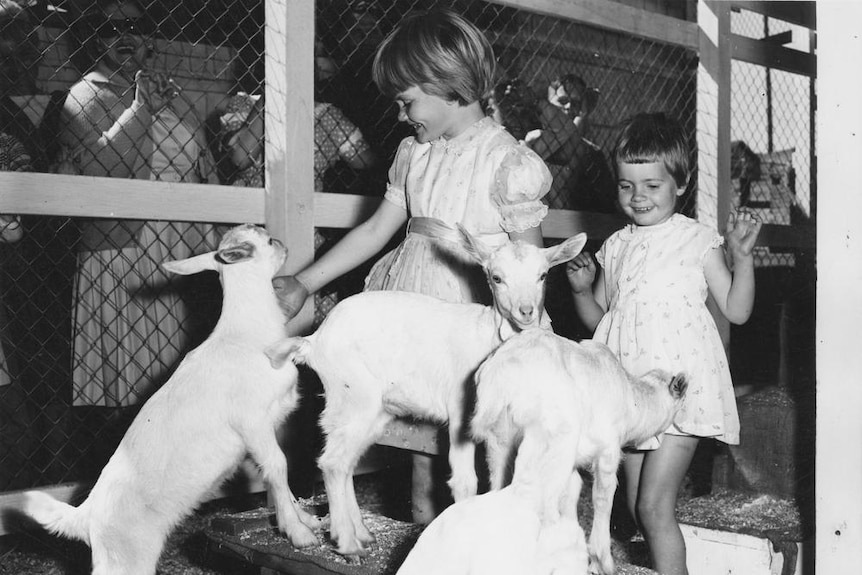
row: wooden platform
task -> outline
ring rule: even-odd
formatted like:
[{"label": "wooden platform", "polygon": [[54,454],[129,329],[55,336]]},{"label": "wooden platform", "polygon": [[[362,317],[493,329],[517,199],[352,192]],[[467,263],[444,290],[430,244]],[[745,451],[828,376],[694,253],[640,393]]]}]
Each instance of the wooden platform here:
[{"label": "wooden platform", "polygon": [[[421,533],[423,527],[363,511],[363,517],[367,525],[378,539],[370,555],[357,563],[349,561],[335,552],[325,535],[329,525],[325,523],[322,531],[318,534],[320,543],[318,547],[301,550],[295,549],[277,529],[273,510],[267,507],[250,511],[220,516],[213,519],[206,533],[212,550],[260,567],[263,573],[276,573],[288,575],[395,575]],[[657,575],[650,569],[617,561],[617,575]],[[321,517],[328,513],[324,504],[302,506]]]},{"label": "wooden platform", "polygon": [[[398,521],[363,511],[363,519],[378,539],[369,556],[357,563],[348,560],[335,552],[325,535],[329,523],[324,524],[322,531],[318,533],[319,546],[301,550],[295,549],[277,529],[274,510],[269,508],[261,508],[241,513],[221,516],[213,519],[206,533],[213,550],[271,571],[293,575],[394,575],[422,531],[420,526]],[[321,517],[326,516],[328,510],[323,506],[303,505],[307,510]]]},{"label": "wooden platform", "polygon": [[[806,553],[814,535],[804,529],[799,510],[793,501],[771,495],[729,491],[721,491],[711,495],[689,499],[678,506],[678,515],[686,542],[689,572],[705,575],[807,575],[813,572],[805,566],[812,557]],[[260,567],[263,573],[276,573],[290,575],[394,575],[421,534],[422,526],[396,520],[365,510],[362,516],[378,540],[370,555],[359,562],[352,562],[337,554],[328,539],[328,510],[324,493],[310,500],[301,500],[302,506],[324,520],[317,547],[303,550],[294,549],[276,527],[274,512],[271,508],[261,508],[241,513],[225,514],[214,517],[206,534],[213,550]],[[645,560],[643,539],[627,545],[614,543],[619,575],[656,575],[653,570],[625,562]],[[591,521],[588,490],[584,491],[579,509],[582,524],[589,525]]]}]

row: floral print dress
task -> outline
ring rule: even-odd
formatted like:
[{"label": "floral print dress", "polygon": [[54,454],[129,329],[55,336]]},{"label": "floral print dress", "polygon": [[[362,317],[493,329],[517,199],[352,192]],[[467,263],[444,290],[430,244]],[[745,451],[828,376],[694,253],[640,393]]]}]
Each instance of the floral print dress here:
[{"label": "floral print dress", "polygon": [[[704,260],[709,251],[723,245],[723,238],[710,228],[680,214],[674,214],[669,220],[659,225],[644,227],[630,225],[609,237],[596,255],[604,271],[608,309],[596,329],[594,339],[607,344],[621,360],[623,366],[635,377],[655,368],[686,373],[689,384],[684,405],[668,433],[710,437],[732,445],[739,443],[739,422],[727,358],[714,320],[706,306],[708,289],[704,273]],[[658,438],[641,445],[639,449],[653,449],[659,446]]]}]

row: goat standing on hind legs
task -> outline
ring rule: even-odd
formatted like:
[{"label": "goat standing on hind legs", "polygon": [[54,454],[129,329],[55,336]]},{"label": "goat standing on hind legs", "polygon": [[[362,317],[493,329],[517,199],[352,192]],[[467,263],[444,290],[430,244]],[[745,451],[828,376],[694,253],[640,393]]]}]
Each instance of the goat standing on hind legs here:
[{"label": "goat standing on hind legs", "polygon": [[170,379],[144,405],[101,474],[87,499],[76,508],[38,491],[27,493],[24,511],[53,533],[82,540],[91,546],[93,575],[154,575],[167,536],[174,527],[236,470],[247,453],[257,462],[274,500],[279,528],[297,548],[315,545],[319,542],[312,530],[320,526],[317,519],[298,507],[287,483],[287,461],[277,442],[276,429],[298,404],[297,370],[291,363],[275,370],[264,355],[265,348],[284,337],[284,318],[270,282],[285,260],[286,248],[260,228],[249,225],[235,227],[223,237],[218,251],[163,264],[171,272],[185,275],[207,270],[219,271],[225,299],[220,318],[210,337],[186,356]]},{"label": "goat standing on hind legs", "polygon": [[579,487],[578,468],[590,468],[593,474],[593,524],[589,539],[590,572],[610,575],[615,572],[610,543],[610,514],[623,447],[636,445],[667,430],[682,405],[687,385],[685,377],[655,369],[637,378],[629,375],[606,345],[588,340],[577,343],[544,330],[527,330],[507,340],[478,369],[476,409],[471,424],[474,437],[486,443],[492,489],[500,489],[505,482],[512,457],[516,452],[512,485],[528,482],[537,474],[542,478],[541,513],[542,521],[550,524],[576,513]]},{"label": "goat standing on hind legs", "polygon": [[314,334],[304,338],[288,338],[266,352],[276,367],[289,360],[308,365],[318,373],[324,388],[326,404],[320,420],[327,442],[319,459],[330,507],[331,521],[330,535],[342,555],[366,555],[374,537],[364,524],[354,492],[352,475],[360,455],[383,434],[385,425],[396,417],[407,416],[448,424],[451,477],[448,483],[456,502],[476,493],[475,447],[466,430],[466,420],[471,410],[475,370],[500,343],[521,329],[540,327],[544,300],[544,281],[550,267],[575,258],[587,240],[582,233],[556,246],[544,249],[522,242],[508,242],[493,250],[461,228],[463,248],[484,268],[494,299],[493,307],[474,303],[449,303],[423,294],[393,291],[371,291],[352,296],[338,303]]}]

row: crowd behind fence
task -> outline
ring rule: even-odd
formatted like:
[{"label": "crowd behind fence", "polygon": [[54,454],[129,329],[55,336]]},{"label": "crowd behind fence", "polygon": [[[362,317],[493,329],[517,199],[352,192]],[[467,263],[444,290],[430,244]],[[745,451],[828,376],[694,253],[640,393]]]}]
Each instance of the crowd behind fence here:
[{"label": "crowd behind fence", "polygon": [[[207,334],[217,318],[221,292],[214,276],[171,279],[158,270],[159,261],[213,248],[222,229],[216,224],[76,218],[59,215],[23,217],[23,238],[0,248],[0,332],[5,380],[0,382],[0,491],[94,479],[146,397],[166,378],[180,357]],[[32,170],[256,188],[264,187],[263,139],[241,137],[263,119],[264,2],[251,0],[142,1],[137,10],[112,19],[106,3],[29,1],[29,28],[19,20],[0,20],[0,37],[23,25],[31,48],[8,98],[31,124],[44,154],[32,162]],[[680,119],[696,149],[698,54],[694,49],[604,29],[502,3],[461,0],[317,0],[316,9],[314,112],[316,192],[382,196],[396,145],[409,131],[397,121],[396,108],[372,84],[370,70],[376,46],[402,17],[414,10],[446,7],[461,12],[484,30],[497,52],[499,84],[487,111],[497,111],[512,132],[531,143],[537,129],[545,133],[547,161],[556,181],[547,201],[552,208],[615,213],[615,187],[609,153],[620,121],[639,111],[664,111]],[[751,129],[733,146],[735,202],[759,209],[770,224],[794,225],[811,214],[810,132],[786,137],[795,147],[767,147],[750,137]],[[117,61],[144,49],[153,92],[170,103],[145,115],[148,123],[142,129],[133,100],[135,78],[121,75]],[[561,276],[550,280],[547,306],[557,330],[572,337],[588,336],[576,322]],[[341,298],[360,290],[366,268],[360,268],[323,292],[316,300],[316,322]],[[794,285],[804,286],[812,279],[799,271],[810,253],[761,251],[759,264],[785,268]],[[776,101],[805,107],[809,92],[804,82],[772,83]],[[110,137],[121,138],[139,130],[123,152],[106,159],[98,151]],[[318,254],[338,239],[344,230],[318,229],[314,240]],[[112,50],[114,77],[93,78],[91,67]],[[669,17],[692,20],[691,3],[664,4]],[[680,209],[694,216],[697,200],[696,173]],[[744,370],[759,370],[757,359],[745,355]],[[150,150],[166,149],[156,162]],[[111,103],[97,99],[103,88]],[[775,289],[787,284],[770,277]],[[572,131],[570,119],[584,120]],[[770,331],[779,318],[768,318]]]}]

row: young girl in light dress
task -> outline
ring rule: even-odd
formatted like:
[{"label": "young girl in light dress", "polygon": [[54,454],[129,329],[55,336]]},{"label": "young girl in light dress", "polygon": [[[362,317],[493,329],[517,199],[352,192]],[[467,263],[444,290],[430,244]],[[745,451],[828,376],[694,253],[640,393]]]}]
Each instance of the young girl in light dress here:
[{"label": "young girl in light dress", "polygon": [[605,343],[617,354],[626,370],[636,375],[657,367],[688,374],[689,386],[684,407],[666,433],[629,452],[624,461],[628,505],[648,544],[656,571],[668,575],[687,574],[684,541],[675,516],[677,495],[700,437],[710,437],[729,444],[739,443],[739,423],[727,359],[716,325],[706,306],[707,294],[712,295],[719,310],[731,323],[744,323],[751,314],[755,290],[752,252],[761,223],[750,213],[731,214],[724,238],[711,228],[676,212],[679,197],[684,195],[690,172],[688,148],[680,125],[661,114],[636,116],[625,126],[614,150],[617,173],[619,206],[632,223],[608,237],[597,254],[598,270],[590,254],[581,254],[566,266],[577,312],[588,328],[595,329],[594,339]]},{"label": "young girl in light dress", "polygon": [[[540,225],[548,210],[541,200],[550,187],[550,173],[540,158],[484,113],[484,105],[494,86],[495,59],[490,43],[475,26],[450,11],[415,14],[406,18],[380,45],[373,66],[373,78],[382,92],[393,97],[399,109],[399,120],[410,125],[416,134],[401,141],[389,173],[389,181],[384,199],[377,211],[313,264],[295,275],[276,278],[285,310],[292,318],[310,294],[378,253],[407,221],[407,235],[397,248],[377,261],[366,280],[366,290],[398,290],[424,293],[449,301],[490,303],[490,292],[481,269],[458,247],[456,224],[460,224],[489,245],[499,245],[511,239],[542,245]],[[412,504],[414,521],[428,523],[434,516],[430,457],[414,456]]]}]

